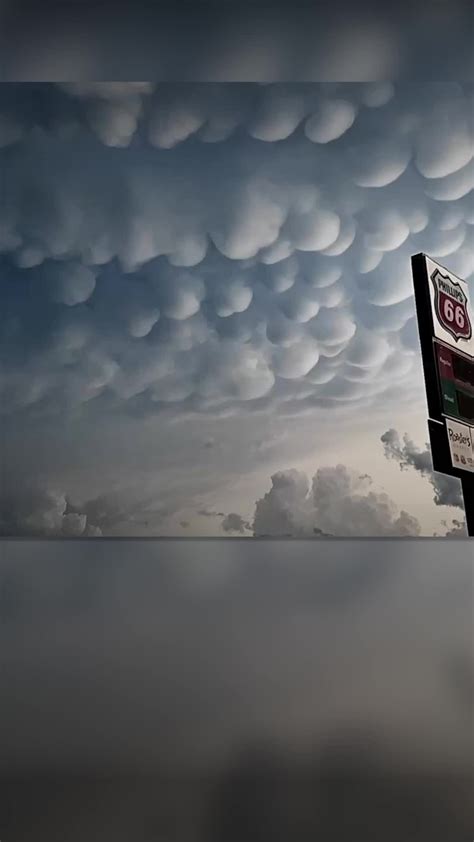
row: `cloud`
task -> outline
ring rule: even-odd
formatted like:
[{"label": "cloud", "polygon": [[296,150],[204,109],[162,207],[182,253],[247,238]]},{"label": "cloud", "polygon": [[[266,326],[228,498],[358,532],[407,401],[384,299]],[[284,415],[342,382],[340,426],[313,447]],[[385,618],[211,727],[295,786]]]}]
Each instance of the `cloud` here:
[{"label": "cloud", "polygon": [[5,477],[0,493],[0,537],[30,537],[34,538],[61,537],[86,538],[128,533],[135,534],[138,527],[142,533],[151,521],[155,528],[171,512],[170,500],[163,503],[154,495],[123,490],[106,493],[78,502],[64,491],[55,489],[46,482],[10,481]]},{"label": "cloud", "polygon": [[254,537],[276,536],[281,537],[301,537],[311,535],[313,524],[313,513],[308,494],[309,488],[307,477],[303,473],[292,469],[275,473],[271,478],[271,488],[264,496],[256,502],[253,524]]},{"label": "cloud", "polygon": [[451,538],[467,538],[467,529],[465,521],[461,521],[457,519],[453,519],[449,525],[446,521],[443,521],[443,525],[445,526],[447,531],[444,533],[444,537]]},{"label": "cloud", "polygon": [[[254,537],[311,537],[315,535],[342,536],[415,536],[420,534],[421,528],[417,518],[404,510],[400,511],[387,494],[374,488],[372,478],[366,474],[360,475],[343,465],[319,467],[310,483],[305,474],[292,469],[277,472],[271,478],[271,488],[256,502],[253,524]],[[439,506],[444,505],[464,509],[460,482],[454,478],[433,472],[430,450],[419,450],[406,434],[402,440],[397,432],[391,428],[381,436],[386,457],[398,462],[402,470],[412,468],[428,479],[434,490],[434,502]],[[466,529],[464,520],[454,519],[450,525],[443,521],[446,531],[443,537],[465,537]],[[359,358],[362,364],[365,360],[363,355]]]},{"label": "cloud", "polygon": [[224,518],[226,517],[225,513],[206,508],[197,511],[197,515],[204,517],[213,517]]},{"label": "cloud", "polygon": [[354,183],[361,187],[372,188],[382,188],[394,183],[407,170],[411,157],[410,145],[401,138],[398,143],[386,138],[372,140],[354,148],[351,153]]},{"label": "cloud", "polygon": [[310,537],[325,535],[350,537],[361,536],[411,536],[420,534],[420,526],[416,518],[403,511],[399,512],[387,494],[373,490],[370,477],[358,475],[342,465],[318,469],[310,485],[305,474],[293,470],[281,471],[272,476],[270,490],[256,503],[253,527],[255,537],[273,536],[284,537]]},{"label": "cloud", "polygon": [[457,478],[442,474],[433,471],[431,454],[428,444],[425,450],[420,450],[406,433],[401,440],[399,433],[395,429],[390,429],[383,434],[381,438],[387,458],[392,459],[399,463],[401,471],[412,468],[428,479],[434,490],[434,501],[437,506],[446,505],[464,510],[461,483]]},{"label": "cloud", "polygon": [[100,536],[102,532],[98,524],[89,519],[89,511],[78,511],[70,505],[65,494],[61,491],[43,488],[37,485],[24,484],[0,489],[0,537],[28,536],[33,537],[91,537]]},{"label": "cloud", "polygon": [[460,93],[457,97],[450,101],[443,101],[435,105],[432,113],[424,123],[417,137],[415,156],[416,165],[419,170],[426,178],[433,179],[443,178],[457,172],[470,163],[474,154],[474,141],[472,119],[472,101],[470,108]]},{"label": "cloud", "polygon": [[222,522],[222,528],[224,532],[244,534],[252,529],[251,525],[240,515],[236,513],[229,513],[224,518]]},{"label": "cloud", "polygon": [[305,134],[312,141],[316,143],[326,144],[339,138],[352,126],[356,117],[356,108],[353,103],[342,100],[328,100],[320,102],[317,112],[309,117],[305,124]]},{"label": "cloud", "polygon": [[[330,402],[378,401],[398,379],[408,399],[419,383],[418,350],[412,336],[414,305],[409,255],[422,249],[444,257],[468,280],[472,275],[472,212],[466,197],[473,163],[453,159],[428,140],[433,121],[468,112],[472,96],[469,86],[312,84],[268,85],[153,84],[138,82],[46,85],[41,89],[46,111],[31,109],[32,90],[15,86],[0,104],[0,113],[23,126],[21,136],[8,146],[4,202],[0,211],[0,330],[8,348],[0,373],[1,409],[6,413],[67,412],[71,410],[155,413],[172,405],[175,412],[217,413],[269,408],[285,398],[295,412]],[[354,372],[362,344],[371,363]],[[443,176],[432,162],[449,159],[449,173]],[[348,129],[349,115],[358,115]]]}]

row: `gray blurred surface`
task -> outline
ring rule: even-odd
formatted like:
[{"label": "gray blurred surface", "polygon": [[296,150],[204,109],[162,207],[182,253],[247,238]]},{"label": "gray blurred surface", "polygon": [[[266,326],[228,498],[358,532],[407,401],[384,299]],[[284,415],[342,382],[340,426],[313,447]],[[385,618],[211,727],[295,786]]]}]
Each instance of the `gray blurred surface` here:
[{"label": "gray blurred surface", "polygon": [[200,841],[327,840],[461,842],[472,838],[472,590],[474,558],[470,541],[165,541],[7,542],[0,543],[0,777],[0,839],[16,842]]},{"label": "gray blurred surface", "polygon": [[178,0],[174,2],[96,3],[73,0],[33,2],[29,0],[2,0],[0,7],[0,79],[30,81],[101,79],[228,81],[366,81],[393,78],[456,79],[473,77],[472,35],[474,23],[472,5],[468,0],[448,0],[374,3],[370,0],[354,3],[343,0],[335,2],[271,2],[264,0]]}]

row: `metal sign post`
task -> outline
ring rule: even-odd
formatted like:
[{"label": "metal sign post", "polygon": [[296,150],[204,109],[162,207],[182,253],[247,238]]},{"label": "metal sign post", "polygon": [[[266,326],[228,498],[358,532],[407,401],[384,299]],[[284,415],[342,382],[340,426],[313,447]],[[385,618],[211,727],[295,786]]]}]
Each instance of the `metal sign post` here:
[{"label": "metal sign post", "polygon": [[429,418],[428,424],[434,470],[459,478],[461,482],[467,523],[468,535],[474,537],[474,329],[473,310],[467,283],[424,254],[418,254],[412,257],[412,267],[417,315],[428,406]]}]

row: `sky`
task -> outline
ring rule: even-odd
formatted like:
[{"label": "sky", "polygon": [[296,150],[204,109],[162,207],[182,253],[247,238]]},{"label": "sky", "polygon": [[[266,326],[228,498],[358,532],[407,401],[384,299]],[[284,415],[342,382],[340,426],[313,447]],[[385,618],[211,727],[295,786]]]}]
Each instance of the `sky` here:
[{"label": "sky", "polygon": [[463,533],[462,502],[457,481],[431,474],[423,381],[412,291],[410,255],[423,251],[473,285],[474,275],[473,85],[459,82],[395,82],[350,83],[3,83],[0,89],[0,166],[3,200],[0,207],[0,397],[1,428],[0,535],[68,535],[365,536],[407,536]]}]

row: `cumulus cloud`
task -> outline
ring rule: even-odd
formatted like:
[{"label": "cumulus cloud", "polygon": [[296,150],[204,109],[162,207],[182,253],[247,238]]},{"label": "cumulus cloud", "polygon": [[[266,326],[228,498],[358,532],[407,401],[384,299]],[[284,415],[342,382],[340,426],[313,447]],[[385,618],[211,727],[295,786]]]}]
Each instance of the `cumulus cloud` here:
[{"label": "cumulus cloud", "polygon": [[155,529],[171,511],[170,503],[163,502],[154,495],[125,491],[104,493],[89,499],[79,500],[62,489],[55,488],[45,480],[35,482],[15,480],[5,476],[0,491],[0,537],[20,537],[45,538],[49,537],[78,538],[93,538],[118,534],[134,534],[153,522]]},{"label": "cumulus cloud", "polygon": [[[404,510],[400,510],[388,494],[375,488],[371,477],[367,474],[359,474],[343,465],[319,467],[310,483],[307,475],[294,469],[280,471],[271,476],[271,488],[256,502],[253,523],[254,537],[300,537],[415,536],[421,534],[421,527],[416,517]],[[397,432],[391,428],[381,436],[386,458],[397,460],[402,470],[412,468],[428,479],[434,490],[435,504],[464,509],[460,483],[454,478],[433,472],[429,449],[419,450],[406,434],[402,440]],[[451,538],[467,536],[464,519],[454,518],[450,524],[443,520],[446,530],[442,536]]]},{"label": "cumulus cloud", "polygon": [[86,511],[77,511],[69,502],[64,492],[31,484],[12,485],[7,488],[0,488],[0,537],[28,536],[35,537],[94,537],[102,535],[101,529],[94,521],[90,521]]},{"label": "cumulus cloud", "polygon": [[229,513],[224,518],[222,522],[222,528],[225,533],[238,533],[242,535],[251,530],[251,526],[242,516],[237,513]]},{"label": "cumulus cloud", "polygon": [[271,488],[256,504],[253,524],[254,536],[259,537],[269,536],[280,537],[310,537],[325,535],[350,537],[363,536],[411,536],[420,534],[420,526],[416,518],[404,511],[400,512],[386,493],[373,490],[370,477],[358,475],[342,465],[318,469],[312,480],[311,486],[305,474],[292,470],[278,472],[271,477]]},{"label": "cumulus cloud", "polygon": [[443,525],[445,526],[447,531],[444,533],[444,537],[451,538],[467,538],[467,529],[465,521],[461,521],[457,519],[453,518],[450,524],[443,520]]}]

